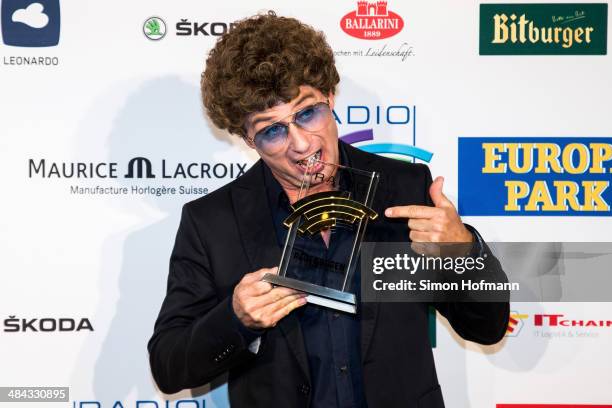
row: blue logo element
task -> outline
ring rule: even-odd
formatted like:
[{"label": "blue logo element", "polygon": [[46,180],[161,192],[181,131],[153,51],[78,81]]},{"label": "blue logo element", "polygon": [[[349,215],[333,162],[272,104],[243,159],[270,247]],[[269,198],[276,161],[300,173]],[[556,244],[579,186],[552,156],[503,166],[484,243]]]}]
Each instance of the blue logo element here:
[{"label": "blue logo element", "polygon": [[459,137],[458,154],[458,206],[460,215],[478,216],[612,216],[611,206],[612,200],[612,138],[594,137]]},{"label": "blue logo element", "polygon": [[[429,163],[433,155],[433,153],[411,145],[395,143],[371,143],[355,147],[357,147],[364,151],[377,154],[393,154],[421,160]],[[354,132],[341,136],[339,139],[349,144],[352,144],[374,140],[373,131],[372,129],[367,129]]]},{"label": "blue logo element", "polygon": [[1,8],[1,15],[2,33],[3,41],[6,45],[24,47],[46,47],[55,46],[59,43],[60,29],[60,9],[59,0],[3,0]]}]

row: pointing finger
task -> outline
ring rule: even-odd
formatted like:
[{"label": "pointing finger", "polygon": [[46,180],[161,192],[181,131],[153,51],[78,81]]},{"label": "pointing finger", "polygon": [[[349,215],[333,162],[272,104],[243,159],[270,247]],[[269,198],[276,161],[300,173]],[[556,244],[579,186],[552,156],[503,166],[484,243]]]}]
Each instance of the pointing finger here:
[{"label": "pointing finger", "polygon": [[440,214],[440,209],[434,207],[414,205],[409,205],[407,206],[400,206],[387,208],[385,211],[385,215],[389,218],[432,218]]}]

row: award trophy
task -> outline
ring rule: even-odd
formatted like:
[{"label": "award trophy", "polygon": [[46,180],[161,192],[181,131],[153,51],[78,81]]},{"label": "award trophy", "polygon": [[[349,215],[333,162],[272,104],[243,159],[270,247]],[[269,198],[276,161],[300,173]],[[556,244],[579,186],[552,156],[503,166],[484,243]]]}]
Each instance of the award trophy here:
[{"label": "award trophy", "polygon": [[356,313],[356,296],[351,291],[352,278],[359,256],[360,246],[369,220],[377,219],[377,213],[370,208],[379,179],[378,173],[323,162],[312,157],[305,165],[305,169],[297,201],[291,205],[291,213],[283,222],[288,231],[277,274],[267,274],[261,279],[277,286],[288,287],[308,294],[307,302],[351,313]]}]

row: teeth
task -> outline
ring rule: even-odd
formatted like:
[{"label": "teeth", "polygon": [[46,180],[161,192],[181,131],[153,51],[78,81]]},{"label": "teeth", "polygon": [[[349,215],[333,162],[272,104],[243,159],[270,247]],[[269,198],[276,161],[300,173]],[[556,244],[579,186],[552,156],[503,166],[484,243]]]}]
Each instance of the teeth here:
[{"label": "teeth", "polygon": [[311,166],[316,161],[320,159],[321,155],[321,150],[318,151],[309,157],[298,161],[298,164],[302,165]]}]

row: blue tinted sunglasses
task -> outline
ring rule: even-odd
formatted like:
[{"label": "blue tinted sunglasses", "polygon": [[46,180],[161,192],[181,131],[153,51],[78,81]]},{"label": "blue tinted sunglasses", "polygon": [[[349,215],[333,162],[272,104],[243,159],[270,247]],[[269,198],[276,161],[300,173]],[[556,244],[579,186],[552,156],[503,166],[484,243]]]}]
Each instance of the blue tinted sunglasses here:
[{"label": "blue tinted sunglasses", "polygon": [[[316,132],[321,130],[328,124],[331,117],[331,111],[328,100],[325,102],[321,102],[308,106],[288,115],[284,118],[258,131],[250,140],[258,149],[268,152],[275,150],[283,146],[288,137],[289,129],[289,125],[294,124],[301,129],[307,132]],[[293,120],[286,123],[281,121],[287,118],[293,116]]]}]

